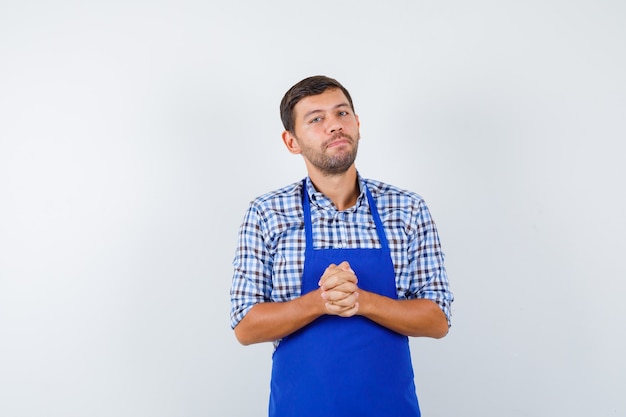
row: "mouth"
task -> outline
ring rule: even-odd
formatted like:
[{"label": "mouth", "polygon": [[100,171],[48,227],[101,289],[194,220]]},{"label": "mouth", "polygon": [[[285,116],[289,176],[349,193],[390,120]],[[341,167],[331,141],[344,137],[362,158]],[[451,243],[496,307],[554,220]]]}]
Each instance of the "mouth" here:
[{"label": "mouth", "polygon": [[348,136],[344,134],[338,134],[332,138],[325,144],[325,148],[331,148],[347,144],[351,144],[352,143],[352,139]]}]

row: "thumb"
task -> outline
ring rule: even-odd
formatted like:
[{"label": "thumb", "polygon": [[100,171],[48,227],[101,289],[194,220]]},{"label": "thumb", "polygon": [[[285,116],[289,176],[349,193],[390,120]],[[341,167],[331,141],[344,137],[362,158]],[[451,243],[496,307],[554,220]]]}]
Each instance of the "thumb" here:
[{"label": "thumb", "polygon": [[346,271],[350,271],[355,272],[351,269],[350,264],[346,261],[344,261],[338,266],[342,269]]}]

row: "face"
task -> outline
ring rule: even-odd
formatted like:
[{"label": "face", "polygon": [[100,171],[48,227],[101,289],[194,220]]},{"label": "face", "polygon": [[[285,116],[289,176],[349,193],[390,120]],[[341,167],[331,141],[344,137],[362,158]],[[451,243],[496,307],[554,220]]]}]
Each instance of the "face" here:
[{"label": "face", "polygon": [[309,169],[314,169],[325,175],[335,175],[345,173],[353,164],[356,157],[360,136],[358,118],[353,112],[346,97],[340,89],[332,89],[318,95],[306,97],[299,101],[294,107],[295,123],[294,133],[283,131],[283,139],[290,152],[297,154],[302,154]]}]

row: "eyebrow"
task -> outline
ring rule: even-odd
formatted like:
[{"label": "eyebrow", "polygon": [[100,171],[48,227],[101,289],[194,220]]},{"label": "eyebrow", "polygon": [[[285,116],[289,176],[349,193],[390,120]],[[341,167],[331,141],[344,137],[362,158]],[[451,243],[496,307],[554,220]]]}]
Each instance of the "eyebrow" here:
[{"label": "eyebrow", "polygon": [[[308,112],[303,115],[303,119],[306,119],[312,115],[317,113],[324,112],[324,110],[320,109],[315,109]],[[344,107],[350,107],[348,103],[346,102],[335,105],[336,106],[332,107],[331,110],[332,110]]]}]

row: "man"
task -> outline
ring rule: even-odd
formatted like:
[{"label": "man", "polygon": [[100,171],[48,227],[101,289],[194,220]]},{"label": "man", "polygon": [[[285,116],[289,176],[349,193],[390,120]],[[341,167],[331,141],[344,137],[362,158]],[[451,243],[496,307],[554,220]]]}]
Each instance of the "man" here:
[{"label": "man", "polygon": [[454,297],[450,291],[436,227],[424,202],[417,194],[378,181],[362,178],[355,165],[360,136],[359,123],[349,92],[336,80],[323,76],[313,76],[300,81],[287,91],[279,106],[285,130],[281,136],[288,150],[303,157],[308,175],[305,179],[256,198],[249,206],[240,229],[231,291],[231,323],[238,341],[244,345],[262,342],[274,342],[269,411],[270,417],[343,416],[420,416],[407,336],[441,338],[447,334],[450,324],[450,307]]}]

